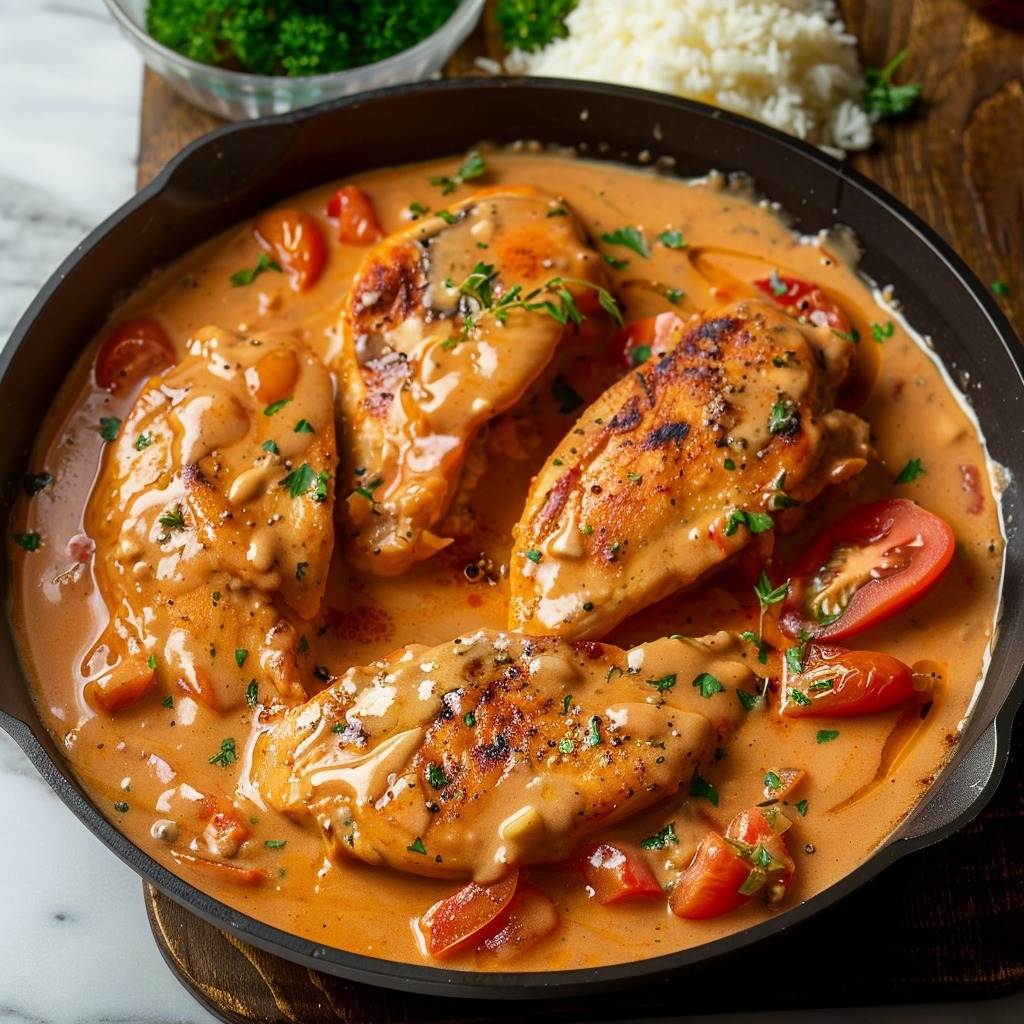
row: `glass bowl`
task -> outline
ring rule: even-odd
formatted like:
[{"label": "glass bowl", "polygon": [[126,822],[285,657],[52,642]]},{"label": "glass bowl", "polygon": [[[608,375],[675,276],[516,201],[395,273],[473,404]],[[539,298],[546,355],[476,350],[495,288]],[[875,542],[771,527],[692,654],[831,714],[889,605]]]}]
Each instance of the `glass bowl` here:
[{"label": "glass bowl", "polygon": [[485,0],[463,0],[448,20],[431,35],[412,47],[381,61],[340,72],[307,76],[267,76],[223,69],[194,61],[156,42],[145,30],[146,0],[103,0],[123,33],[139,51],[148,67],[163,78],[171,88],[186,100],[214,115],[231,120],[239,120],[286,112],[327,100],[381,87],[418,81],[434,77],[477,24]]}]

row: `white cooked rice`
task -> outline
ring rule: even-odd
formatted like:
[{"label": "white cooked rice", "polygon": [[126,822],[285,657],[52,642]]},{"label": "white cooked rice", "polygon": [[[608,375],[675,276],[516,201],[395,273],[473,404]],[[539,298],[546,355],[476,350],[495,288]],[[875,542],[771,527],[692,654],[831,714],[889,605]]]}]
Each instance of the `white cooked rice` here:
[{"label": "white cooked rice", "polygon": [[602,81],[646,88],[702,101],[755,119],[838,154],[870,146],[873,126],[859,102],[865,85],[856,48],[856,38],[846,32],[833,0],[581,0],[567,18],[568,38],[556,40],[534,55],[514,50],[505,61],[508,72]]}]

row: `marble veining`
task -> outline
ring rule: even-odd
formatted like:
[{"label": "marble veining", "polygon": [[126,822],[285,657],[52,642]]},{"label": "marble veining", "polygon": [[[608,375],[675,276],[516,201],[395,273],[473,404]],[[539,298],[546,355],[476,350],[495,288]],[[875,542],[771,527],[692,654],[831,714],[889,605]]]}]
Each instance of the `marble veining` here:
[{"label": "marble veining", "polygon": [[[142,69],[136,53],[120,36],[100,0],[0,0],[0,343],[4,343],[38,289],[92,228],[132,195],[136,172]],[[0,859],[0,1024],[85,1024],[125,1022],[136,1024],[210,1024],[214,1019],[179,984],[161,958],[148,928],[139,878],[108,852],[60,802],[14,742],[0,731],[0,821],[4,822]],[[715,1017],[718,1024],[807,1024],[825,1019],[832,1024],[925,1024],[1009,1024],[1024,1019],[1024,994],[1005,1000],[936,1006],[851,1009]]]}]

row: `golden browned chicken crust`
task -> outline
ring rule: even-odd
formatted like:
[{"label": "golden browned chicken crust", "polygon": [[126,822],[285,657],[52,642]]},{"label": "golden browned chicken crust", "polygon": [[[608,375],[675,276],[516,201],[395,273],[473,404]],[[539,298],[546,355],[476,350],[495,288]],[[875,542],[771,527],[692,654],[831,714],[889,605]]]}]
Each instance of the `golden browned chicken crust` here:
[{"label": "golden browned chicken crust", "polygon": [[[707,717],[729,722],[744,714],[735,690],[751,688],[753,677],[725,634],[699,641],[665,639],[627,651],[605,644],[484,631],[432,648],[410,645],[385,661],[349,671],[305,705],[282,713],[259,741],[253,759],[253,780],[261,796],[277,809],[320,826],[330,854],[426,875],[492,881],[521,866],[562,861],[587,834],[663,802],[684,799],[695,769],[711,762],[716,734]],[[706,672],[714,672],[722,687],[710,700],[696,686]]]},{"label": "golden browned chicken crust", "polygon": [[293,623],[315,616],[323,598],[333,544],[333,477],[336,461],[332,384],[320,360],[294,341],[251,338],[213,327],[199,331],[182,363],[147,384],[107,452],[87,510],[86,529],[101,554],[95,568],[98,585],[111,610],[111,623],[87,659],[92,679],[87,690],[99,705],[115,711],[132,687],[155,676],[167,689],[183,688],[217,709],[244,703],[250,681],[270,680],[283,696],[297,700],[306,697],[295,656],[300,637]]},{"label": "golden browned chicken crust", "polygon": [[[379,242],[367,255],[346,298],[340,324],[340,350],[333,367],[339,376],[343,459],[339,516],[347,556],[357,567],[385,576],[398,574],[452,542],[436,529],[452,499],[468,444],[485,422],[514,405],[547,367],[566,334],[585,339],[609,319],[593,291],[604,282],[600,256],[591,248],[580,223],[562,201],[525,186],[481,191],[440,216],[429,216]],[[557,293],[561,286],[588,323],[559,320],[565,305]]]},{"label": "golden browned chicken crust", "polygon": [[600,638],[631,614],[720,568],[760,533],[831,484],[848,478],[863,469],[869,450],[867,424],[854,415],[834,408],[836,390],[849,372],[852,342],[827,328],[802,325],[767,304],[749,301],[676,327],[660,359],[640,367],[606,391],[578,420],[533,482],[522,517],[515,528],[511,568],[510,627],[528,633]]}]

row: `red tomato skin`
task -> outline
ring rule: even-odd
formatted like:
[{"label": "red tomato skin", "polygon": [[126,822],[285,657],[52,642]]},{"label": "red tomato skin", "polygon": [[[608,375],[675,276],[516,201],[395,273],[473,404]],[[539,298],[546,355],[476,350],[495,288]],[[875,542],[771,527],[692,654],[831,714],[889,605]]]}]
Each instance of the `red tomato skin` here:
[{"label": "red tomato skin", "polygon": [[527,881],[520,880],[513,897],[505,909],[493,923],[498,926],[480,938],[476,946],[478,964],[492,962],[507,962],[535,944],[558,927],[559,915],[553,903],[539,888]]},{"label": "red tomato skin", "polygon": [[[845,312],[817,286],[804,280],[778,274],[776,279],[768,278],[755,281],[754,285],[775,302],[793,316],[804,317],[816,326],[827,326],[834,330],[847,334],[851,333],[851,324]],[[779,293],[775,281],[786,288],[785,292]]]},{"label": "red tomato skin", "polygon": [[122,323],[111,331],[104,340],[94,366],[94,376],[98,387],[115,393],[125,387],[131,387],[145,378],[164,370],[177,363],[177,354],[167,334],[160,325],[147,318],[135,318]]},{"label": "red tomato skin", "polygon": [[750,866],[739,855],[736,849],[717,832],[711,831],[702,839],[692,862],[681,874],[670,894],[669,907],[676,916],[689,920],[703,920],[729,913],[748,901],[750,897],[739,892],[750,872]]},{"label": "red tomato skin", "polygon": [[343,185],[329,200],[326,209],[326,214],[329,218],[338,222],[338,241],[343,244],[358,245],[368,245],[380,240],[383,236],[372,201],[362,189],[355,185]]},{"label": "red tomato skin", "polygon": [[253,233],[260,246],[277,260],[291,277],[293,290],[303,291],[315,284],[322,272],[326,259],[326,245],[319,224],[312,215],[294,208],[281,208],[261,213],[253,222]]},{"label": "red tomato skin", "polygon": [[[787,688],[797,690],[812,703],[805,704],[786,699],[779,711],[788,717],[847,717],[885,711],[909,702],[918,695],[911,668],[896,658],[880,652],[849,650],[839,647],[811,645],[807,655],[807,667],[798,675],[788,681]],[[814,683],[833,680],[833,687],[813,689]]]},{"label": "red tomato skin", "polygon": [[447,956],[478,945],[500,930],[505,918],[505,913],[516,892],[519,881],[518,873],[514,873],[488,886],[470,882],[457,892],[433,905],[423,916],[421,922],[427,938],[427,949],[432,956]]},{"label": "red tomato skin", "polygon": [[612,365],[625,369],[630,370],[643,363],[645,359],[637,360],[634,355],[637,349],[645,347],[650,348],[650,358],[657,359],[668,351],[667,343],[671,336],[685,328],[685,322],[676,314],[670,311],[627,324],[616,333],[609,344],[609,359]]},{"label": "red tomato skin", "polygon": [[[783,603],[780,618],[781,629],[792,638],[806,636],[818,640],[841,640],[855,635],[890,617],[924,596],[939,580],[951,561],[955,550],[955,536],[944,520],[906,499],[886,499],[855,508],[822,530],[811,543],[794,567],[789,593]],[[898,547],[910,552],[907,566],[881,578],[867,580],[854,594],[839,617],[831,623],[823,624],[814,619],[808,607],[810,582],[820,568],[826,565],[836,548],[843,545],[877,549],[879,555]]]},{"label": "red tomato skin", "polygon": [[656,895],[661,896],[664,892],[641,851],[627,844],[606,842],[591,845],[576,859],[575,864],[600,905],[606,905],[632,898]]}]

